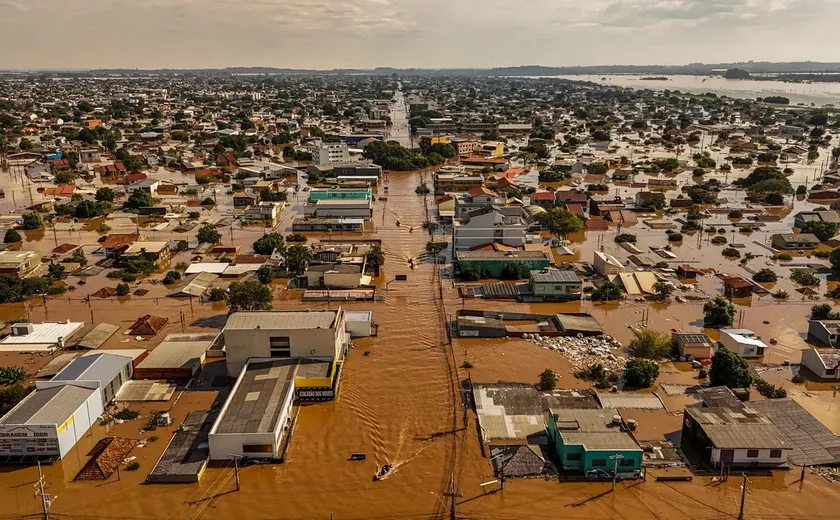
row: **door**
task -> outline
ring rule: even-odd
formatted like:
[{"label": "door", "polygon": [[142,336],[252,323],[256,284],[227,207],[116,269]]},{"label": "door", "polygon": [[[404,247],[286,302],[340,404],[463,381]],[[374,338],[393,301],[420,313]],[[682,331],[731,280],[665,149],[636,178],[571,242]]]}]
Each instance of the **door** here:
[{"label": "door", "polygon": [[729,466],[733,463],[734,459],[734,450],[720,450],[720,463]]}]

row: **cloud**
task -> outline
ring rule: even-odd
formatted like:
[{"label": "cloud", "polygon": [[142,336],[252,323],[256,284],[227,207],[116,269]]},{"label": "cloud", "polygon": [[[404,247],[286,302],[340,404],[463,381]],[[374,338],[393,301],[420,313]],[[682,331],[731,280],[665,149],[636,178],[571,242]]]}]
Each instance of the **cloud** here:
[{"label": "cloud", "polygon": [[[695,61],[766,60],[832,60],[840,39],[834,20],[840,19],[840,0],[528,0],[517,2],[503,0],[73,0],[71,9],[64,0],[0,0],[0,49],[0,68],[159,67],[218,67],[242,65],[319,68],[394,66],[413,67],[484,67],[533,63],[560,65],[628,63],[683,63]],[[68,43],[86,52],[56,53]],[[44,24],[44,20],[60,15],[62,24]]]}]

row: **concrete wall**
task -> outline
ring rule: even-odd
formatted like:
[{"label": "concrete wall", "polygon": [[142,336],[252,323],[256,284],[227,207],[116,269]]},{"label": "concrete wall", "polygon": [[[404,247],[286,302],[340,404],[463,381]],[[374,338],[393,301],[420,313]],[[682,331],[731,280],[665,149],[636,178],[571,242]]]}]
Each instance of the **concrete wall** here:
[{"label": "concrete wall", "polygon": [[63,458],[87,432],[92,425],[103,413],[104,409],[99,392],[93,392],[88,399],[77,408],[69,419],[62,425],[57,425],[60,452],[60,456]]},{"label": "concrete wall", "polygon": [[270,358],[269,337],[289,337],[290,343],[291,357],[337,358],[343,345],[345,319],[343,313],[337,329],[278,330],[274,329],[230,330],[225,331],[226,361],[229,373],[233,377],[237,377],[250,358]]},{"label": "concrete wall", "polygon": [[[810,348],[802,351],[801,363],[821,379],[832,380],[840,380],[840,370],[834,369],[829,369],[827,370],[822,360],[816,350]],[[833,373],[829,373],[829,370],[833,370]]]}]

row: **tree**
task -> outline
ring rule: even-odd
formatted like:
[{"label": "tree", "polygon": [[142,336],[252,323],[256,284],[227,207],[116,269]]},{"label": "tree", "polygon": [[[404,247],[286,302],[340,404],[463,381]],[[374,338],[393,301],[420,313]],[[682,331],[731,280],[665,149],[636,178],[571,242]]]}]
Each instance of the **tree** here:
[{"label": "tree", "polygon": [[269,284],[274,278],[274,271],[272,267],[268,265],[263,265],[257,270],[256,275],[259,281],[264,284]]},{"label": "tree", "polygon": [[713,204],[717,199],[714,193],[708,191],[704,189],[696,187],[693,187],[688,190],[688,195],[694,203],[699,204]]},{"label": "tree", "polygon": [[271,290],[268,286],[256,281],[249,280],[242,282],[234,282],[230,284],[227,298],[227,302],[231,313],[241,311],[268,310],[272,309],[272,297]]},{"label": "tree", "polygon": [[227,297],[227,293],[224,288],[219,287],[215,287],[210,290],[208,298],[212,302],[224,301]]},{"label": "tree", "polygon": [[712,365],[709,373],[709,377],[711,386],[725,386],[729,388],[749,388],[752,382],[752,378],[749,372],[748,365],[745,359],[733,352],[725,348],[719,348],[712,358]]},{"label": "tree", "polygon": [[671,349],[671,340],[667,334],[648,328],[641,329],[633,329],[633,337],[628,346],[628,350],[633,357],[656,360],[664,358],[669,356]]},{"label": "tree", "polygon": [[704,305],[704,324],[708,327],[712,327],[731,326],[734,320],[734,306],[727,299],[722,296],[718,296],[712,300],[708,301]]},{"label": "tree", "polygon": [[626,385],[633,388],[647,388],[651,387],[658,377],[659,373],[659,366],[655,361],[648,359],[637,359],[629,359],[625,366],[625,370],[624,374]]},{"label": "tree", "polygon": [[41,214],[33,211],[29,211],[24,213],[22,217],[23,221],[22,228],[25,230],[32,230],[39,229],[43,227],[43,218]]},{"label": "tree", "polygon": [[373,245],[367,255],[367,262],[368,266],[378,270],[385,262],[385,258],[384,253],[380,245]]},{"label": "tree", "polygon": [[212,224],[205,224],[198,230],[197,234],[197,238],[200,243],[214,244],[218,243],[221,239],[221,235],[218,231],[216,226]]},{"label": "tree", "polygon": [[103,201],[113,203],[117,196],[117,192],[111,188],[107,187],[103,187],[96,190],[95,201]]},{"label": "tree", "polygon": [[811,269],[793,269],[790,276],[790,280],[795,283],[807,287],[816,287],[820,285],[820,280]]},{"label": "tree", "polygon": [[60,171],[54,175],[57,184],[74,184],[77,174],[71,171]]},{"label": "tree", "polygon": [[271,255],[276,250],[283,252],[285,246],[285,242],[281,233],[268,233],[254,242],[252,246],[255,253],[262,255]]},{"label": "tree", "polygon": [[617,235],[614,241],[617,243],[636,243],[637,239],[636,234],[625,233]]},{"label": "tree", "polygon": [[543,391],[551,391],[555,389],[556,383],[556,379],[557,375],[553,370],[549,369],[545,369],[539,376],[539,389]]},{"label": "tree", "polygon": [[0,390],[0,416],[5,415],[28,395],[35,390],[35,386],[24,386],[19,383]]},{"label": "tree", "polygon": [[80,161],[80,157],[78,152],[74,150],[70,150],[72,151],[65,152],[64,157],[68,162],[69,167],[74,170],[76,169]]},{"label": "tree", "polygon": [[837,224],[833,222],[812,220],[814,221],[809,221],[804,224],[801,229],[801,233],[809,233],[813,234],[822,242],[829,240],[837,234],[838,226]]},{"label": "tree", "polygon": [[522,265],[517,263],[509,262],[503,268],[501,272],[500,278],[504,280],[518,280],[526,277],[525,270]]},{"label": "tree", "polygon": [[129,294],[130,290],[130,286],[125,283],[121,283],[123,284],[118,284],[116,287],[116,295],[119,296],[125,296]]},{"label": "tree", "polygon": [[756,272],[753,276],[753,280],[759,283],[773,283],[777,281],[777,277],[776,273],[772,270],[768,268],[764,268]]},{"label": "tree", "polygon": [[288,271],[296,276],[300,276],[305,271],[309,264],[314,258],[312,252],[308,247],[301,245],[294,245],[287,248],[285,256],[285,264]]},{"label": "tree", "polygon": [[667,298],[671,295],[674,290],[674,288],[672,284],[664,282],[656,282],[652,287],[658,298],[663,300]]},{"label": "tree", "polygon": [[830,252],[829,256],[829,260],[834,271],[840,271],[840,248],[835,248]]},{"label": "tree", "polygon": [[834,312],[830,304],[819,304],[821,305],[816,305],[811,308],[811,320],[835,320],[840,319],[840,313]]},{"label": "tree", "polygon": [[593,291],[590,298],[594,301],[609,301],[620,300],[622,293],[619,287],[611,282],[607,281]]},{"label": "tree", "polygon": [[59,264],[51,264],[48,266],[48,270],[46,278],[51,282],[62,280],[66,278],[65,269],[63,265]]},{"label": "tree", "polygon": [[0,366],[0,385],[9,385],[19,383],[25,381],[27,377],[27,373],[26,368],[14,366]]},{"label": "tree", "polygon": [[13,229],[10,229],[6,231],[4,238],[4,243],[14,243],[21,242],[22,238],[19,232]]},{"label": "tree", "polygon": [[583,222],[578,216],[563,208],[553,208],[548,211],[537,215],[537,220],[543,227],[548,229],[555,237],[564,238],[569,234],[581,232],[583,228]]},{"label": "tree", "polygon": [[144,191],[140,190],[135,190],[127,200],[124,205],[124,208],[129,209],[138,209],[142,207],[148,207],[153,204],[153,200],[150,194]]},{"label": "tree", "polygon": [[[477,281],[482,279],[489,278],[489,273],[482,269],[474,265],[467,265],[461,269],[462,277],[465,281]],[[427,246],[428,249],[428,243]]]},{"label": "tree", "polygon": [[77,204],[73,213],[74,217],[83,219],[98,217],[111,210],[111,203],[106,201],[95,201],[83,200]]},{"label": "tree", "polygon": [[586,167],[587,173],[591,174],[602,175],[608,173],[608,168],[606,164],[602,162],[595,163],[591,163]]}]

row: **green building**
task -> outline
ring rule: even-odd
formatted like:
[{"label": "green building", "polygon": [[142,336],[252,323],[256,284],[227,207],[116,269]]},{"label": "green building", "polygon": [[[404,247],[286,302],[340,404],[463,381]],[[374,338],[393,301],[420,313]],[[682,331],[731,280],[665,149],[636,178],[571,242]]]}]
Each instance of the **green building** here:
[{"label": "green building", "polygon": [[522,250],[510,251],[478,250],[457,252],[456,256],[459,266],[462,271],[468,267],[473,266],[485,270],[490,278],[500,278],[505,267],[510,264],[518,264],[527,272],[534,270],[543,270],[548,268],[551,262],[549,257],[544,251],[526,251]]},{"label": "green building", "polygon": [[615,424],[613,418],[619,416],[616,409],[555,409],[549,411],[546,423],[550,441],[554,447],[560,464],[567,470],[586,472],[594,470],[601,470],[611,474],[615,466],[619,474],[635,473],[641,471],[643,452],[633,437],[627,432],[622,430],[620,424]]},{"label": "green building", "polygon": [[366,200],[375,201],[370,187],[365,188],[313,188],[310,192],[309,198],[310,202],[315,202],[319,200],[344,199],[357,200]]}]

